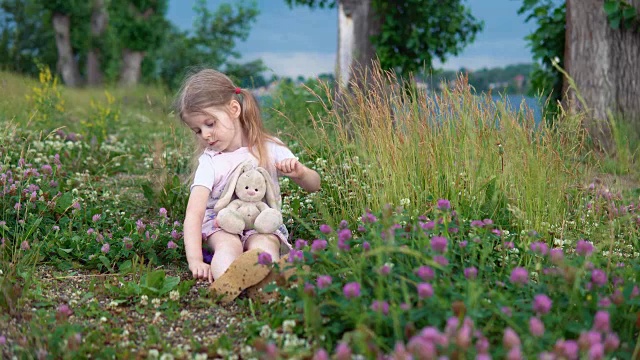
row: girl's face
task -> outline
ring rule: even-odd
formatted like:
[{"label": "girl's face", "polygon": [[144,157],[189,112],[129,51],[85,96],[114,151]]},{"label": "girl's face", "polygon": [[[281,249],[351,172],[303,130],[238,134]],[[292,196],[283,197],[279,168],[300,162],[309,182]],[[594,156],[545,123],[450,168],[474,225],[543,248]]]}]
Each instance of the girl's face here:
[{"label": "girl's face", "polygon": [[193,130],[197,137],[203,144],[206,147],[217,152],[229,152],[234,151],[243,146],[243,140],[242,131],[239,120],[241,109],[240,105],[236,100],[232,100],[227,107],[211,107],[207,108],[201,113],[185,115],[183,119],[186,124]]}]

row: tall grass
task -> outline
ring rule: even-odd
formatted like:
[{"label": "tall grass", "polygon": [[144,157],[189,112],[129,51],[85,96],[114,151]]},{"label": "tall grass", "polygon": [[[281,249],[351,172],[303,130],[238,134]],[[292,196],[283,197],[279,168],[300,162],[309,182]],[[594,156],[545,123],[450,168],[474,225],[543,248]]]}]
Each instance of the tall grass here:
[{"label": "tall grass", "polygon": [[[460,212],[476,218],[488,217],[506,227],[513,226],[536,230],[550,219],[562,222],[572,209],[568,196],[585,171],[577,160],[583,152],[580,119],[568,116],[557,121],[554,129],[543,123],[535,124],[532,112],[523,105],[515,112],[503,101],[493,102],[490,97],[476,96],[464,78],[458,79],[454,86],[438,94],[416,88],[413,83],[400,81],[394,74],[375,68],[367,84],[353,84],[341,107],[333,106],[328,117],[315,119],[314,126],[326,145],[318,150],[318,155],[327,159],[325,172],[327,199],[323,199],[326,216],[336,223],[343,219],[354,219],[367,208],[378,209],[388,204],[401,205],[420,214],[437,198],[448,198]],[[335,140],[329,137],[327,133],[336,133]]]}]

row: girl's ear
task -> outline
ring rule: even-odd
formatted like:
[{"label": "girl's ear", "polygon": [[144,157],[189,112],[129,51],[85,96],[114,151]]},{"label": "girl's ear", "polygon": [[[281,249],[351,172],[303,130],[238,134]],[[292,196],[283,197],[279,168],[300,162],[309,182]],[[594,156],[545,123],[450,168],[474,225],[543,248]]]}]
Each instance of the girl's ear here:
[{"label": "girl's ear", "polygon": [[229,104],[229,108],[230,114],[232,117],[236,118],[240,117],[241,111],[242,113],[242,108],[240,104],[237,100],[233,99],[232,99]]}]

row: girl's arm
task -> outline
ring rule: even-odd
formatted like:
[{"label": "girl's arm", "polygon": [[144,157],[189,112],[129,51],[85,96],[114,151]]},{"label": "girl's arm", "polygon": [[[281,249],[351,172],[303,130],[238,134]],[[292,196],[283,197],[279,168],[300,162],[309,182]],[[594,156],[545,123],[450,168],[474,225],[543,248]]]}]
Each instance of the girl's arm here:
[{"label": "girl's arm", "polygon": [[280,171],[282,175],[290,177],[290,178],[307,192],[317,192],[320,188],[321,182],[319,174],[298,161],[296,158],[290,158],[281,161],[275,164],[276,168]]},{"label": "girl's arm", "polygon": [[202,248],[202,224],[205,212],[207,202],[210,192],[210,190],[202,186],[194,186],[189,197],[184,223],[184,237],[186,257],[189,265],[189,269],[192,271],[194,278],[207,279],[211,282],[213,278],[211,271],[210,266],[203,261]]}]

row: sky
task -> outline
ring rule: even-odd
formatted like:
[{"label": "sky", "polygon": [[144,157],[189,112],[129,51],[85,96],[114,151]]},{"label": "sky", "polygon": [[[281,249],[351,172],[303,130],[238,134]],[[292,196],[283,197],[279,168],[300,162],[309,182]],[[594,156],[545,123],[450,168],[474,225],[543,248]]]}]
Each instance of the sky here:
[{"label": "sky", "polygon": [[[284,0],[257,0],[260,12],[247,40],[237,43],[237,49],[242,55],[242,60],[250,61],[261,57],[269,69],[266,73],[267,77],[273,74],[295,78],[300,75],[307,77],[314,77],[323,73],[332,73],[335,67],[337,43],[337,9],[313,9],[303,6],[288,7]],[[466,0],[467,4],[476,18],[484,21],[484,29],[476,35],[475,41],[464,49],[459,56],[450,58],[443,64],[437,61],[433,66],[450,70],[457,70],[462,67],[475,70],[487,67],[500,67],[511,64],[532,62],[531,52],[524,38],[536,28],[534,23],[525,23],[525,17],[516,13],[523,0]],[[194,17],[193,6],[197,0],[169,0],[168,19],[182,29],[190,30]],[[222,3],[235,1],[207,0],[208,8],[213,10]]]}]

